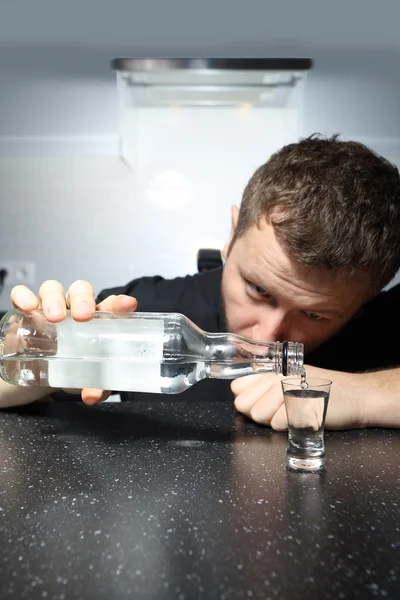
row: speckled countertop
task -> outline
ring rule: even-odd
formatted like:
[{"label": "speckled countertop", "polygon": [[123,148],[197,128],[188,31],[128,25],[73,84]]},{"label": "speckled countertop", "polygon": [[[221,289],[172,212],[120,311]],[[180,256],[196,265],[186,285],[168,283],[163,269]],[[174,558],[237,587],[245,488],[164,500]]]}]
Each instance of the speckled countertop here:
[{"label": "speckled countertop", "polygon": [[0,598],[64,600],[80,599],[113,600],[129,598],[152,600],[233,599],[307,599],[400,598],[400,431],[380,430],[333,432],[326,435],[328,462],[325,475],[288,473],[284,466],[286,436],[258,426],[235,414],[230,398],[217,396],[187,401],[183,396],[116,404],[105,404],[89,409],[79,402],[63,402],[27,407],[0,414]]}]

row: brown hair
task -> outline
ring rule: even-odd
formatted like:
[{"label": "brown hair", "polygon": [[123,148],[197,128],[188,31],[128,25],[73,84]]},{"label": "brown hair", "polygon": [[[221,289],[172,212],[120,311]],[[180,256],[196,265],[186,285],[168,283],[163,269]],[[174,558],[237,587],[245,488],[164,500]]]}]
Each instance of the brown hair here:
[{"label": "brown hair", "polygon": [[331,271],[336,277],[347,278],[360,271],[368,274],[374,291],[379,291],[393,278],[400,266],[400,176],[397,168],[362,144],[351,141],[340,141],[337,134],[329,139],[314,135],[282,148],[254,173],[244,191],[238,222],[232,244],[252,225],[259,225],[262,218],[266,218],[274,227],[277,238],[291,259],[306,266]]}]

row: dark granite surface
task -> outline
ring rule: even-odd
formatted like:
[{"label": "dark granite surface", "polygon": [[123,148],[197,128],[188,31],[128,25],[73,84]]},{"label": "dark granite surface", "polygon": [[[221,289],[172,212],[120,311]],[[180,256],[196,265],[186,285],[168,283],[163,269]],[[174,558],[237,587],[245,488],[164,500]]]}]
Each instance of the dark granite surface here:
[{"label": "dark granite surface", "polygon": [[287,436],[253,424],[235,413],[229,396],[217,393],[206,400],[183,395],[153,399],[141,396],[138,402],[87,407],[78,401],[36,405],[0,414],[0,598],[33,599],[175,599],[305,599],[400,598],[400,430],[369,430],[326,433],[328,465],[324,475],[289,473],[284,467]]}]

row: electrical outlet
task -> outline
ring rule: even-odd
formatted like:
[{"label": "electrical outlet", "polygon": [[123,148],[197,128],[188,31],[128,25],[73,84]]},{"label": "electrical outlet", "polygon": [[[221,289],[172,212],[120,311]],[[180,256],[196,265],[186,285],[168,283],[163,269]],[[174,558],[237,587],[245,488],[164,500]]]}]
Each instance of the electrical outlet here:
[{"label": "electrical outlet", "polygon": [[36,264],[32,262],[16,261],[4,261],[0,259],[0,270],[4,268],[7,272],[7,275],[4,280],[4,285],[8,286],[25,285],[29,286],[35,284],[36,274]]}]

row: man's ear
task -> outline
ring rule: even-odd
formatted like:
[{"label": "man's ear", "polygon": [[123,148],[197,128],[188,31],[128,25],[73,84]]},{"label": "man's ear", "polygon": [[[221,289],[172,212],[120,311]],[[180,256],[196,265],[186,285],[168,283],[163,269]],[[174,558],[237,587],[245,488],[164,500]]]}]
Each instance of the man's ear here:
[{"label": "man's ear", "polygon": [[229,253],[230,246],[234,236],[236,230],[239,214],[239,208],[235,205],[231,207],[231,229],[229,238],[225,244],[223,249],[221,253],[225,262],[227,258]]}]

